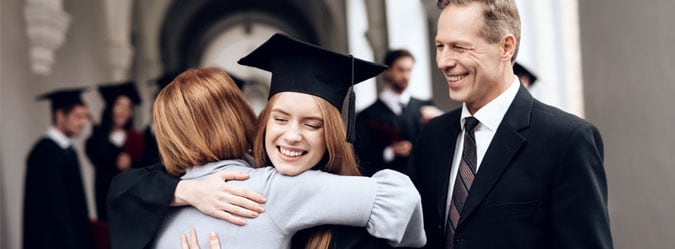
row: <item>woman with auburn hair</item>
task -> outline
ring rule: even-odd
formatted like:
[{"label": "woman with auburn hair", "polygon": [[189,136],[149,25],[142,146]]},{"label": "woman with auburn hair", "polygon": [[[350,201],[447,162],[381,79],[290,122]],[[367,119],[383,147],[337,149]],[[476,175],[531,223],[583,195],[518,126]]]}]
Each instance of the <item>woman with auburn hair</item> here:
[{"label": "woman with auburn hair", "polygon": [[230,77],[221,70],[214,68],[206,69],[192,69],[181,74],[168,86],[158,94],[153,109],[153,120],[162,162],[168,173],[177,176],[183,175],[187,169],[203,164],[230,158],[243,159],[252,146],[255,133],[256,118],[253,111]]},{"label": "woman with auburn hair", "polygon": [[[369,233],[396,246],[422,246],[427,241],[424,233],[419,195],[407,176],[390,170],[380,171],[371,178],[361,177],[351,144],[344,141],[346,133],[339,109],[351,83],[349,76],[351,71],[355,72],[354,82],[360,82],[379,74],[385,67],[345,56],[280,35],[276,35],[238,63],[264,69],[273,72],[269,103],[262,112],[253,149],[256,161],[254,169],[249,166],[245,156],[228,158],[216,155],[219,160],[172,163],[163,155],[179,148],[188,148],[193,158],[208,158],[194,153],[201,142],[189,140],[216,139],[218,135],[211,135],[210,126],[202,127],[191,120],[193,116],[208,120],[216,119],[220,116],[236,117],[249,116],[250,108],[246,102],[236,103],[240,99],[213,95],[167,98],[172,91],[183,91],[182,94],[202,92],[183,85],[184,76],[195,71],[191,70],[179,76],[158,96],[153,114],[157,126],[167,126],[171,129],[157,127],[162,162],[168,172],[176,176],[185,171],[179,181],[168,178],[155,166],[143,171],[134,171],[118,176],[113,184],[109,200],[111,215],[116,221],[111,223],[112,248],[143,248],[151,244],[156,248],[177,247],[177,239],[194,227],[202,231],[201,241],[206,241],[204,232],[216,232],[224,248],[301,248],[324,249],[334,245],[338,248],[345,248],[344,244],[335,243],[332,227],[313,227],[328,224],[366,227]],[[250,177],[244,181],[228,181],[232,189],[247,189],[261,193],[267,198],[265,212],[239,226],[214,217],[183,197],[191,196],[178,194],[190,185],[195,186],[208,181],[223,181],[212,175],[234,171],[244,172]],[[224,110],[201,113],[200,104],[212,109],[222,101],[233,102],[236,110]],[[307,74],[298,74],[297,66],[316,73],[320,71],[325,77],[309,79]],[[169,203],[195,206],[164,209]],[[291,236],[305,228],[300,239],[295,236],[291,247]],[[226,204],[242,206],[237,200],[228,199]],[[139,212],[146,214],[141,221],[137,218]],[[159,121],[165,115],[171,115],[170,119]],[[356,234],[338,235],[343,239]],[[185,114],[182,105],[191,108]],[[177,105],[169,101],[186,101]],[[260,66],[270,61],[271,67]],[[211,86],[208,91],[221,91]],[[188,102],[194,98],[199,99],[196,103]],[[284,46],[286,50],[277,50],[278,46]],[[253,239],[248,236],[264,234]],[[199,133],[196,137],[184,134]],[[224,206],[215,213],[223,213]],[[269,54],[285,51],[292,53]],[[200,88],[197,83],[190,86]],[[227,123],[234,126],[242,124]]]}]

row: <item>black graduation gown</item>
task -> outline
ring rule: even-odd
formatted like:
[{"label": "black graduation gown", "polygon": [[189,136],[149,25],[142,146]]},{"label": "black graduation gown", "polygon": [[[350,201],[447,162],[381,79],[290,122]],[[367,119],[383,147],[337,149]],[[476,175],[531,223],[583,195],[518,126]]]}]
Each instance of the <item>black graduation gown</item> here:
[{"label": "black graduation gown", "polygon": [[[145,168],[127,170],[113,178],[108,199],[109,225],[112,249],[120,248],[131,249],[148,247],[155,237],[168,209],[178,183],[179,179],[168,174],[159,163]],[[383,248],[384,242],[368,235],[366,229],[346,226],[331,226],[334,232],[333,237],[333,248],[338,249]],[[291,249],[304,249],[304,245],[307,239],[307,234],[301,231],[293,239]],[[178,245],[180,238],[176,239]]]},{"label": "black graduation gown", "polygon": [[64,150],[49,138],[42,138],[33,148],[28,156],[25,182],[23,238],[23,248],[27,249],[38,248],[52,248],[75,249],[93,248],[93,244],[89,229],[89,218],[77,154],[73,149]]},{"label": "black graduation gown", "polygon": [[383,152],[385,148],[394,142],[402,140],[414,141],[422,128],[420,108],[426,105],[433,105],[432,101],[423,101],[415,98],[411,98],[408,104],[402,111],[401,115],[397,115],[379,99],[372,105],[357,114],[355,124],[357,136],[355,143],[355,147],[359,160],[359,164],[362,169],[364,175],[370,176],[381,169],[392,169],[406,173],[405,172],[407,165],[408,158],[395,157],[393,161],[389,162],[385,162],[383,158]]},{"label": "black graduation gown", "polygon": [[111,180],[116,175],[120,172],[117,167],[117,159],[122,150],[123,149],[110,142],[109,135],[102,131],[101,127],[94,127],[92,134],[86,141],[85,152],[95,169],[95,177],[94,181],[95,189],[95,200],[98,219],[103,221],[107,221],[107,217],[106,198]]},{"label": "black graduation gown", "polygon": [[144,167],[147,166],[152,165],[159,162],[159,152],[158,147],[154,133],[149,124],[143,132],[145,139],[145,145],[142,162],[140,166]]},{"label": "black graduation gown", "polygon": [[95,169],[95,197],[98,220],[107,221],[107,213],[106,198],[108,194],[110,182],[114,176],[121,172],[117,167],[117,161],[118,157],[125,149],[134,151],[127,151],[130,155],[132,162],[131,167],[139,167],[143,153],[143,145],[134,143],[144,143],[144,139],[140,132],[132,130],[127,130],[127,139],[123,147],[119,147],[109,141],[109,135],[99,127],[95,126],[92,135],[86,140],[86,154]]}]

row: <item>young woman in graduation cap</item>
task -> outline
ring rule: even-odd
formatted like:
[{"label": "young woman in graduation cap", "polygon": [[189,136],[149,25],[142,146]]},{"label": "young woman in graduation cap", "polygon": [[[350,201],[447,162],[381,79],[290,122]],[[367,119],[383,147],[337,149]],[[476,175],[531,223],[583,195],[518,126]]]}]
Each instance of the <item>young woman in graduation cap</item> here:
[{"label": "young woman in graduation cap", "polygon": [[[180,76],[158,95],[153,113],[162,162],[166,170],[173,175],[182,175],[180,183],[207,181],[218,171],[241,171],[251,176],[247,181],[229,181],[231,185],[247,188],[262,193],[267,199],[265,212],[241,227],[207,215],[192,207],[166,209],[174,194],[174,187],[179,183],[150,168],[121,174],[114,180],[110,198],[112,244],[114,248],[142,248],[149,244],[158,229],[159,233],[154,242],[154,247],[177,246],[177,238],[194,227],[200,230],[203,237],[209,232],[217,232],[225,248],[288,248],[291,236],[299,230],[322,224],[365,226],[373,236],[387,239],[394,246],[422,246],[426,241],[421,217],[418,194],[406,176],[393,171],[382,171],[371,178],[361,177],[351,146],[345,140],[346,134],[339,109],[352,81],[352,68],[356,72],[353,82],[359,82],[379,74],[385,67],[342,55],[280,35],[276,35],[238,63],[272,71],[270,101],[262,113],[253,147],[256,169],[249,168],[243,159],[249,141],[241,141],[247,137],[245,120],[253,116],[251,109],[229,79],[225,80],[234,96],[226,95],[222,85],[203,86],[198,83],[209,81],[209,74],[203,71],[189,71]],[[217,144],[224,141],[239,141],[227,148],[239,148],[235,154],[204,153],[209,159],[184,161],[189,155],[202,155],[201,148],[215,148],[202,143],[210,141]],[[298,248],[328,248],[331,243],[331,231],[322,230],[310,235]],[[140,212],[151,215],[141,221],[131,219]],[[226,200],[226,205],[241,205],[236,201]],[[153,192],[143,195],[138,192],[142,189]],[[175,199],[183,199],[179,194],[180,184]],[[227,125],[216,127],[223,119]],[[140,229],[133,225],[144,223]],[[201,104],[207,105],[201,113]],[[198,133],[191,132],[201,127]]]},{"label": "young woman in graduation cap", "polygon": [[99,91],[105,101],[105,106],[100,118],[101,122],[94,126],[92,134],[86,141],[86,155],[95,167],[95,195],[97,216],[100,221],[107,221],[106,199],[112,178],[119,173],[134,166],[139,166],[143,156],[144,140],[142,133],[132,128],[133,118],[133,107],[140,103],[140,98],[133,81],[120,84],[100,86]]}]

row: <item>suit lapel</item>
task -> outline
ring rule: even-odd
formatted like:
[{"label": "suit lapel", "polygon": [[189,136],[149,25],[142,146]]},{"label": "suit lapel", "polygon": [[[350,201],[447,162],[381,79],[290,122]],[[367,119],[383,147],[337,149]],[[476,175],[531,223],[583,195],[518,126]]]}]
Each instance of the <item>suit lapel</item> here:
[{"label": "suit lapel", "polygon": [[465,220],[484,199],[510,164],[522,146],[526,143],[526,139],[519,132],[529,127],[530,117],[532,107],[534,100],[527,90],[521,85],[518,92],[511,105],[507,111],[484,157],[475,179],[472,185],[460,218],[459,225]]}]

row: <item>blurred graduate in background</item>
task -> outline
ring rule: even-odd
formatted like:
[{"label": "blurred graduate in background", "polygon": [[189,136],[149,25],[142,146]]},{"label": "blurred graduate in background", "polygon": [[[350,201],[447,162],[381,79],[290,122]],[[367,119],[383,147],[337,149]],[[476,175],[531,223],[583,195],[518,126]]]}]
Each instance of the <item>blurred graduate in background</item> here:
[{"label": "blurred graduate in background", "polygon": [[134,107],[140,104],[141,100],[134,82],[126,82],[121,84],[100,86],[99,91],[105,102],[105,107],[100,117],[101,122],[94,126],[92,134],[86,141],[86,152],[87,156],[95,168],[95,197],[98,220],[107,221],[106,198],[112,177],[119,173],[132,167],[141,167],[144,153],[145,141],[143,134],[132,128],[133,121]]},{"label": "blurred graduate in background", "polygon": [[88,121],[88,109],[81,98],[82,88],[59,90],[37,97],[40,100],[47,100],[51,101],[52,126],[48,129],[46,134],[34,145],[27,159],[27,165],[25,183],[23,230],[23,245],[25,249],[40,248],[69,248],[74,249],[93,248],[89,226],[89,217],[77,153],[73,148],[71,138],[79,135]]}]

